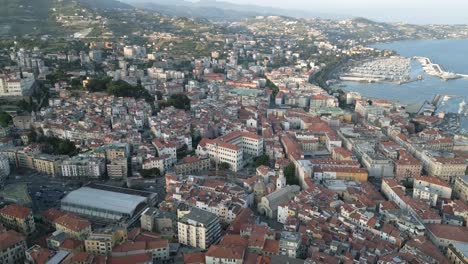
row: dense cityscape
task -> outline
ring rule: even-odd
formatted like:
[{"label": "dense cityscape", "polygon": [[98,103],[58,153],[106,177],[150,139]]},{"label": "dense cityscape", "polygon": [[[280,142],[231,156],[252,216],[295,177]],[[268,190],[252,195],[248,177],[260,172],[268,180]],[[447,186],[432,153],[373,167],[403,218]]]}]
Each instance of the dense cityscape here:
[{"label": "dense cityscape", "polygon": [[[455,94],[438,94],[421,102],[414,111],[402,102],[363,95],[347,89],[345,82],[406,84],[432,77],[448,82],[466,78],[468,74],[449,71],[429,58],[420,56],[406,57],[392,50],[374,48],[375,43],[411,40],[468,38],[468,25],[419,25],[375,22],[364,18],[334,19],[293,17],[268,11],[214,8],[204,18],[201,6],[136,5],[110,0],[11,0],[0,13],[0,114],[0,263],[57,264],[147,264],[151,263],[222,264],[409,263],[468,263],[468,126],[463,126],[468,114],[465,96]],[[412,74],[414,63],[422,67],[421,73]]]}]

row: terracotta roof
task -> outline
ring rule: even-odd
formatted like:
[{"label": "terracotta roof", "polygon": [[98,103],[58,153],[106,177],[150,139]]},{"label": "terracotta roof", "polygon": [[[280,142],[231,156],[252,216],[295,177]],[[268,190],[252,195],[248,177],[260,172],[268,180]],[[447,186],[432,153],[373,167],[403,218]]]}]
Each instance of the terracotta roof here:
[{"label": "terracotta roof", "polygon": [[59,248],[67,250],[74,250],[82,246],[83,246],[83,242],[79,240],[75,239],[68,238],[66,239],[65,239],[59,247]]},{"label": "terracotta roof", "polygon": [[233,259],[242,260],[244,255],[245,249],[246,248],[241,246],[227,247],[216,245],[212,245],[208,250],[206,254],[206,256],[217,258],[222,258]]},{"label": "terracotta roof", "polygon": [[108,264],[131,264],[152,263],[153,261],[153,257],[151,253],[143,253],[141,254],[137,254],[126,256],[119,256],[117,257],[113,256],[109,257]]},{"label": "terracotta roof", "polygon": [[25,237],[23,236],[19,233],[13,230],[10,230],[6,232],[0,234],[0,250],[4,250],[20,242],[21,241],[25,241]]},{"label": "terracotta roof", "polygon": [[55,208],[51,208],[41,213],[41,216],[48,221],[51,222],[55,221],[57,219],[65,214],[65,213]]},{"label": "terracotta roof", "polygon": [[275,240],[267,239],[265,242],[263,249],[263,252],[273,253],[273,254],[277,255],[279,251],[279,241]]},{"label": "terracotta roof", "polygon": [[53,254],[54,253],[50,250],[46,248],[38,247],[40,248],[36,248],[32,251],[30,253],[31,258],[34,260],[34,263],[39,264],[45,264]]},{"label": "terracotta roof", "polygon": [[0,214],[3,214],[17,218],[24,219],[28,217],[31,213],[31,209],[17,204],[9,204],[11,205],[7,205],[1,209],[0,210]]},{"label": "terracotta roof", "polygon": [[198,252],[196,253],[187,253],[183,254],[184,262],[184,264],[204,264],[205,262],[205,253],[203,252]]},{"label": "terracotta roof", "polygon": [[427,230],[433,234],[435,236],[439,238],[456,241],[468,243],[468,229],[467,227],[459,226],[445,225],[437,224],[427,224],[426,226]]},{"label": "terracotta roof", "polygon": [[223,238],[219,244],[221,246],[227,246],[225,247],[234,246],[238,246],[247,247],[248,245],[248,241],[246,238],[236,234],[226,234]]},{"label": "terracotta roof", "polygon": [[436,177],[432,176],[418,176],[420,177],[415,177],[415,180],[424,181],[429,183],[438,185],[443,186],[449,188],[450,188],[450,185],[444,181]]},{"label": "terracotta roof", "polygon": [[78,232],[87,228],[91,228],[91,223],[86,219],[80,217],[74,214],[68,213],[58,218],[54,221],[54,223],[62,226],[73,231]]}]

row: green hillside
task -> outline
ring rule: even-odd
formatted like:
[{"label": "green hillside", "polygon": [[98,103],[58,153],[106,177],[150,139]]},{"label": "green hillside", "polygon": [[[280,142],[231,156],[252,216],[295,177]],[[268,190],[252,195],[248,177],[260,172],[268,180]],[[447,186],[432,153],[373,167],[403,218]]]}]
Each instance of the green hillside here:
[{"label": "green hillside", "polygon": [[57,26],[55,22],[49,19],[49,11],[52,4],[52,0],[0,0],[0,36],[22,36],[28,34],[48,34],[53,32],[56,30]]}]

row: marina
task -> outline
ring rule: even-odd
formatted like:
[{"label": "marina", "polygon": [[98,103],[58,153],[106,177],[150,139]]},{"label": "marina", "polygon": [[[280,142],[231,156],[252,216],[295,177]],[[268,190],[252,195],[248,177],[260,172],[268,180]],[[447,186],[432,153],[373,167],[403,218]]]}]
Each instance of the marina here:
[{"label": "marina", "polygon": [[412,81],[410,74],[411,68],[410,64],[412,60],[407,58],[401,57],[391,57],[389,58],[378,58],[370,60],[365,61],[360,65],[353,67],[348,71],[340,76],[340,80],[343,81],[366,82],[370,83],[381,82],[394,82],[399,84],[408,82]]},{"label": "marina", "polygon": [[[419,80],[401,83],[395,82],[377,82],[371,83],[363,81],[359,82],[342,80],[333,85],[336,89],[357,92],[366,97],[371,98],[380,98],[402,103],[409,109],[417,111],[421,106],[421,102],[430,101],[438,94],[458,95],[468,97],[468,69],[466,65],[468,50],[468,40],[419,40],[417,41],[404,41],[389,43],[378,44],[371,46],[383,50],[394,50],[401,56],[409,58],[421,57],[422,58],[430,58],[431,63],[437,61],[438,65],[443,65],[443,69],[448,72],[455,72],[463,78],[450,79],[449,81],[443,79],[437,76],[427,73],[423,67],[421,62],[413,58],[410,63],[410,80]],[[455,103],[451,100],[448,104]]]}]

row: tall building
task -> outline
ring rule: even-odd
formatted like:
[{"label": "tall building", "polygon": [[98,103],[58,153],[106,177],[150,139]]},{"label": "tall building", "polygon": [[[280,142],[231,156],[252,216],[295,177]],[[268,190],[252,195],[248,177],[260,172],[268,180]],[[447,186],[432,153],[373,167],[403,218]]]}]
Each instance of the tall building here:
[{"label": "tall building", "polygon": [[300,254],[300,250],[302,238],[300,233],[294,232],[283,231],[282,233],[281,231],[281,237],[279,241],[279,255],[287,256],[291,258],[298,258]]},{"label": "tall building", "polygon": [[106,168],[105,160],[101,158],[89,158],[77,156],[64,161],[60,166],[61,175],[64,177],[81,177],[100,178],[104,175]]},{"label": "tall building", "polygon": [[34,232],[36,228],[31,208],[24,207],[16,204],[10,204],[0,209],[0,220],[6,227],[14,229],[26,235],[28,235]]},{"label": "tall building", "polygon": [[3,188],[5,180],[9,175],[10,173],[10,166],[8,157],[3,155],[0,155],[0,188]]},{"label": "tall building", "polygon": [[118,179],[123,179],[127,178],[128,174],[128,162],[127,158],[117,158],[112,160],[111,160],[109,164],[105,165],[107,166],[107,173],[109,178]]},{"label": "tall building", "polygon": [[25,252],[27,249],[26,241],[25,237],[13,230],[8,231],[0,234],[0,259],[2,264],[11,264],[24,263],[25,257]]},{"label": "tall building", "polygon": [[35,76],[31,73],[19,73],[15,75],[0,75],[0,97],[5,96],[26,96],[30,94],[33,87],[35,83]]},{"label": "tall building", "polygon": [[213,244],[219,240],[221,236],[221,228],[219,218],[214,214],[204,210],[196,208],[190,208],[189,211],[181,212],[179,217],[178,224],[178,235],[179,243],[190,246],[200,248],[205,250],[209,248],[209,246]]}]

